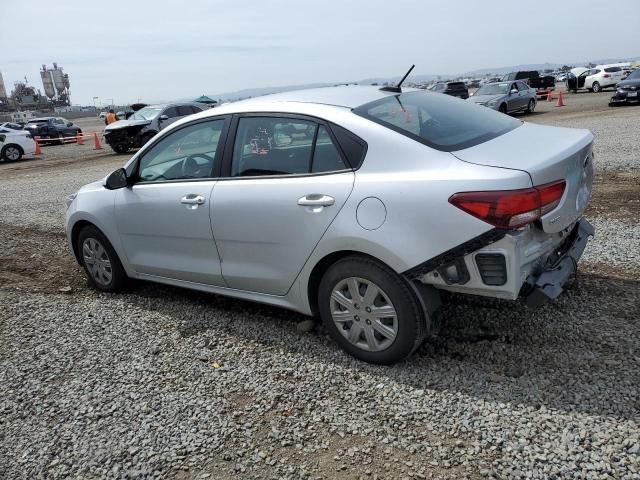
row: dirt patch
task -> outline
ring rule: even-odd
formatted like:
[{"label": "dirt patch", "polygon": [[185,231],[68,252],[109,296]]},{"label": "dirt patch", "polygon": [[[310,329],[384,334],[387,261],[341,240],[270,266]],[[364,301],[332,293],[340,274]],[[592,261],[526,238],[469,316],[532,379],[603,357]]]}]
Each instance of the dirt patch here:
[{"label": "dirt patch", "polygon": [[586,212],[587,217],[592,216],[612,218],[628,221],[637,222],[640,217],[640,171],[636,170],[622,171],[600,172],[594,176],[593,195]]},{"label": "dirt patch", "polygon": [[71,292],[86,288],[86,280],[80,268],[76,263],[67,248],[65,235],[63,231],[44,230],[33,227],[19,227],[2,223],[0,227],[0,241],[3,246],[0,256],[0,289],[22,289],[36,292],[59,293],[61,289],[71,287]]}]

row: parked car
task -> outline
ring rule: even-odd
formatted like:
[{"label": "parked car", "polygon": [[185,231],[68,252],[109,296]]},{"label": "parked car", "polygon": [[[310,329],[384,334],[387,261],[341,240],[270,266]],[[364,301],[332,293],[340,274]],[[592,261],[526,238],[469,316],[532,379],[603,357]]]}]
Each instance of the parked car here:
[{"label": "parked car", "polygon": [[629,103],[633,102],[636,103],[640,101],[640,70],[636,70],[630,73],[626,79],[617,84],[616,92],[612,97],[609,104],[611,106],[623,103]]},{"label": "parked car", "polygon": [[536,104],[536,95],[535,91],[522,81],[516,81],[514,82],[498,82],[484,85],[471,96],[469,100],[477,104],[489,107],[504,113],[526,112],[531,113],[535,110]]},{"label": "parked car", "polygon": [[25,155],[32,155],[35,151],[35,143],[29,132],[24,130],[17,130],[6,127],[0,125],[0,161],[18,161]]},{"label": "parked car", "polygon": [[469,98],[468,88],[464,82],[437,82],[428,89],[433,92],[442,93],[464,99]]},{"label": "parked car", "polygon": [[111,292],[123,289],[131,277],[284,307],[309,315],[318,314],[337,343],[353,356],[371,363],[391,364],[411,355],[430,331],[442,291],[524,301],[533,306],[558,296],[575,269],[593,229],[583,215],[591,194],[593,136],[589,131],[530,124],[477,105],[427,91],[394,87],[342,86],[283,93],[229,104],[181,120],[168,127],[108,178],[86,185],[67,199],[66,229],[69,246],[95,288]]},{"label": "parked car", "polygon": [[119,120],[105,127],[104,132],[104,139],[117,154],[126,153],[129,149],[142,147],[162,129],[183,117],[203,111],[203,106],[195,103],[174,103],[168,104],[146,106],[136,111],[126,119]]},{"label": "parked car", "polygon": [[65,138],[73,137],[82,132],[81,128],[72,122],[60,117],[43,117],[29,120],[24,129],[30,133],[33,138],[38,137],[43,140],[56,140],[61,144],[65,144]]},{"label": "parked car", "polygon": [[103,111],[101,112],[100,112],[98,116],[99,116],[100,119],[105,119],[107,114],[107,112]]},{"label": "parked car", "polygon": [[525,82],[528,86],[536,91],[536,95],[546,97],[549,91],[555,89],[555,77],[549,75],[541,76],[538,71],[518,71],[516,72],[512,72],[503,76],[502,81],[510,81],[521,80]]},{"label": "parked car", "polygon": [[23,125],[20,124],[15,122],[3,122],[5,123],[0,123],[0,129],[21,130],[23,130]]},{"label": "parked car", "polygon": [[581,89],[586,89],[596,93],[600,92],[605,88],[609,88],[613,87],[622,80],[623,71],[620,66],[613,66],[601,65],[590,69],[580,67],[572,69],[567,78],[567,90],[574,92],[574,93]]}]

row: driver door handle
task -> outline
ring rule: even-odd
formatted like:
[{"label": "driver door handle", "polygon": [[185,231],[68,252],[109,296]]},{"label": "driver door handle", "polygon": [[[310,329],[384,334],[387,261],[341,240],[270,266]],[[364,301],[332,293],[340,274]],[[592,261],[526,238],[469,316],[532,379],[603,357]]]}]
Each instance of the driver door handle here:
[{"label": "driver door handle", "polygon": [[200,195],[191,194],[181,198],[180,202],[183,204],[190,205],[201,205],[205,203],[205,199],[204,197]]},{"label": "driver door handle", "polygon": [[335,203],[335,199],[331,196],[320,194],[310,194],[300,198],[297,202],[299,206],[321,207],[330,206]]}]

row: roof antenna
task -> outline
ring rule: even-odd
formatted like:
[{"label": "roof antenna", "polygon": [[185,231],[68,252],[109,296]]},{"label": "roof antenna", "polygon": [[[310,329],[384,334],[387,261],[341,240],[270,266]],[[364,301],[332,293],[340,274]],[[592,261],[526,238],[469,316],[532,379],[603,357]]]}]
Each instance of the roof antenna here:
[{"label": "roof antenna", "polygon": [[410,67],[410,68],[407,72],[398,83],[397,85],[393,86],[388,86],[380,88],[379,90],[397,93],[402,93],[401,86],[404,81],[415,67],[415,64]]}]

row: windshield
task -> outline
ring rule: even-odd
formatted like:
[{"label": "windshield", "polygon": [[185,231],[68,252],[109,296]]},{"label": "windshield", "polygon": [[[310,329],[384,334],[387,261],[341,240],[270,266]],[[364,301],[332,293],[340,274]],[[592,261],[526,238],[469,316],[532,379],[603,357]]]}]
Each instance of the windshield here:
[{"label": "windshield", "polygon": [[433,148],[443,151],[452,151],[464,149],[483,143],[519,127],[523,122],[490,109],[445,95],[419,91],[390,96],[361,106],[352,111],[356,114],[387,127]]},{"label": "windshield", "polygon": [[130,118],[132,120],[151,120],[157,116],[162,109],[159,107],[145,107],[134,113]]},{"label": "windshield", "polygon": [[507,94],[509,91],[509,83],[500,83],[498,84],[493,84],[485,85],[478,89],[475,94],[476,96],[481,95],[490,95]]},{"label": "windshield", "polygon": [[628,75],[627,79],[640,79],[640,70],[635,70]]}]

